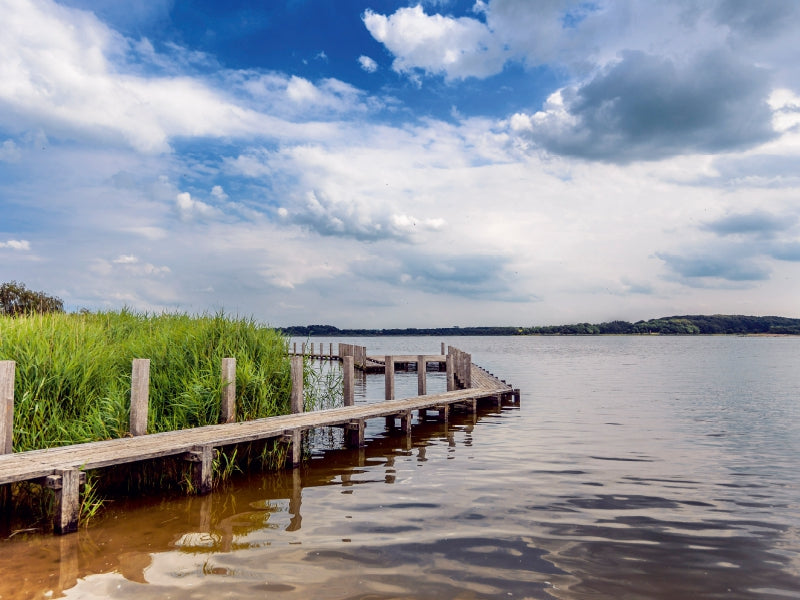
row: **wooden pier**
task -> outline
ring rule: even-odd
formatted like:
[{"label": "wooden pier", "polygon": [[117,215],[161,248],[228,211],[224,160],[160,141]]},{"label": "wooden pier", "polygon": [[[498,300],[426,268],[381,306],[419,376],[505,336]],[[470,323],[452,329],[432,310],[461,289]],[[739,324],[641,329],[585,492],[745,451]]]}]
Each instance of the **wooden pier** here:
[{"label": "wooden pier", "polygon": [[[261,440],[275,439],[290,445],[289,462],[295,468],[301,463],[302,432],[323,427],[342,427],[345,432],[345,444],[349,447],[364,446],[365,422],[370,419],[384,418],[387,427],[399,426],[407,435],[411,435],[412,419],[415,410],[420,420],[428,416],[429,411],[436,411],[438,418],[446,423],[451,409],[457,405],[474,414],[479,401],[491,401],[499,407],[504,400],[519,403],[521,392],[472,363],[470,355],[450,347],[446,355],[412,356],[386,356],[373,361],[384,369],[386,381],[386,401],[353,405],[353,375],[355,359],[352,355],[339,356],[344,368],[344,407],[303,413],[302,356],[292,357],[292,414],[234,423],[229,415],[234,414],[231,385],[226,385],[223,394],[223,424],[17,453],[10,453],[10,444],[0,458],[0,485],[24,481],[36,481],[54,490],[56,501],[54,528],[55,533],[68,533],[77,530],[81,486],[87,471],[171,456],[181,457],[191,464],[193,488],[200,494],[210,493],[212,485],[212,462],[216,448]],[[420,396],[394,400],[394,369],[385,366],[417,362]],[[13,371],[9,385],[9,361],[1,361],[0,374],[0,414],[7,414],[0,421],[0,437],[10,440],[8,414],[13,415]],[[447,392],[430,395],[425,393],[425,375],[427,362],[443,362],[447,368]],[[146,419],[146,388],[138,393],[138,397],[144,396],[144,408],[133,409],[137,401],[137,371],[141,373],[146,365],[134,361],[132,382],[131,429],[139,422],[143,411]],[[221,376],[228,382],[234,381],[230,359],[224,359]]]}]

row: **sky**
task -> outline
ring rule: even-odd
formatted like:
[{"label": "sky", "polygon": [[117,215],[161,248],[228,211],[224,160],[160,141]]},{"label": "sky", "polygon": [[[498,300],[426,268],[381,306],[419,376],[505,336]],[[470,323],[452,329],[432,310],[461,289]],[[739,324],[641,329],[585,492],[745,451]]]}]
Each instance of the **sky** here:
[{"label": "sky", "polygon": [[391,0],[186,1],[182,0],[0,0],[0,281],[17,281],[62,298],[67,309],[205,312],[247,316],[273,326],[317,324],[367,328],[554,324],[646,319],[682,314],[800,315],[800,64],[797,51],[800,3],[793,0],[677,0],[669,3],[644,0],[430,0],[410,3]]}]

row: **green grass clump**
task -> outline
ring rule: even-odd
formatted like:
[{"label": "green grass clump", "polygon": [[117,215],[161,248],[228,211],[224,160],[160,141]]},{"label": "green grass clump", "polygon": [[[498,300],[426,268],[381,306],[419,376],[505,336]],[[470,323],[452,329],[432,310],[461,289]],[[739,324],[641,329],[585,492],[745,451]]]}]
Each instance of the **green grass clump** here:
[{"label": "green grass clump", "polygon": [[198,316],[181,314],[154,315],[125,311],[78,314],[47,314],[18,317],[0,317],[0,360],[16,360],[14,433],[13,444],[14,452],[122,437],[128,434],[132,359],[150,358],[150,381],[148,434],[218,423],[220,418],[221,360],[225,357],[236,357],[236,395],[237,421],[288,413],[291,381],[287,339],[274,330],[260,325],[251,319],[231,318],[223,314]]}]

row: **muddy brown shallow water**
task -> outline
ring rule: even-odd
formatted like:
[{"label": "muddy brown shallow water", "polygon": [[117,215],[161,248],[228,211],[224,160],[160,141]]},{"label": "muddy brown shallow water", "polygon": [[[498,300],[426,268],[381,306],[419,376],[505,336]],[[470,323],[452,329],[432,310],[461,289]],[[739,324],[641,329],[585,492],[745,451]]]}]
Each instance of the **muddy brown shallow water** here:
[{"label": "muddy brown shallow water", "polygon": [[[434,421],[414,424],[411,441],[371,421],[364,450],[342,450],[338,431],[315,433],[313,456],[300,471],[241,476],[207,498],[148,498],[114,503],[102,518],[78,534],[62,538],[22,534],[0,543],[0,598],[565,598],[800,598],[800,373],[800,338],[692,337],[535,338],[463,338],[447,341],[472,352],[474,360],[522,389],[522,405],[453,418],[448,428]],[[438,338],[375,338],[351,341],[367,345],[371,354],[437,352]],[[382,374],[360,381],[359,402],[382,399]],[[398,375],[398,395],[415,395],[417,374]],[[445,386],[442,376],[430,373],[429,391]]]}]

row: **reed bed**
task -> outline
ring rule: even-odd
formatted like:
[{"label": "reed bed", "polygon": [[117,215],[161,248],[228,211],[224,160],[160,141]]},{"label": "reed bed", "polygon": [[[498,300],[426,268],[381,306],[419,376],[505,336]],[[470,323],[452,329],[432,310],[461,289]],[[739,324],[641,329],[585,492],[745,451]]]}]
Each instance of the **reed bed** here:
[{"label": "reed bed", "polygon": [[78,314],[50,314],[0,318],[0,359],[15,360],[17,364],[15,387],[14,452],[121,437],[129,434],[129,413],[132,359],[150,358],[150,403],[147,431],[151,433],[200,426],[220,422],[221,360],[225,357],[236,357],[236,393],[237,421],[288,413],[291,381],[287,339],[274,330],[261,326],[251,319],[231,318],[223,314],[196,316],[181,314],[155,315],[124,311]]},{"label": "reed bed", "polygon": [[[148,434],[218,423],[220,419],[221,362],[224,357],[236,358],[236,419],[241,421],[290,413],[291,372],[287,337],[248,318],[232,318],[226,315],[152,314],[124,311],[71,314],[39,314],[12,318],[0,316],[0,360],[16,360],[13,448],[15,452],[129,436],[131,368],[133,358],[150,358]],[[86,522],[98,512],[108,495],[136,493],[155,488],[192,491],[185,463],[174,459],[144,462],[132,467],[89,473],[89,483],[82,496],[81,520]],[[271,441],[219,449],[214,461],[214,484],[219,485],[235,472],[255,465],[270,470],[284,465],[287,448]],[[35,483],[12,485],[11,494],[0,494],[0,504],[28,519],[45,523],[52,510],[52,495]],[[341,378],[337,371],[320,373],[307,361],[304,369],[306,410],[341,405]]]}]

